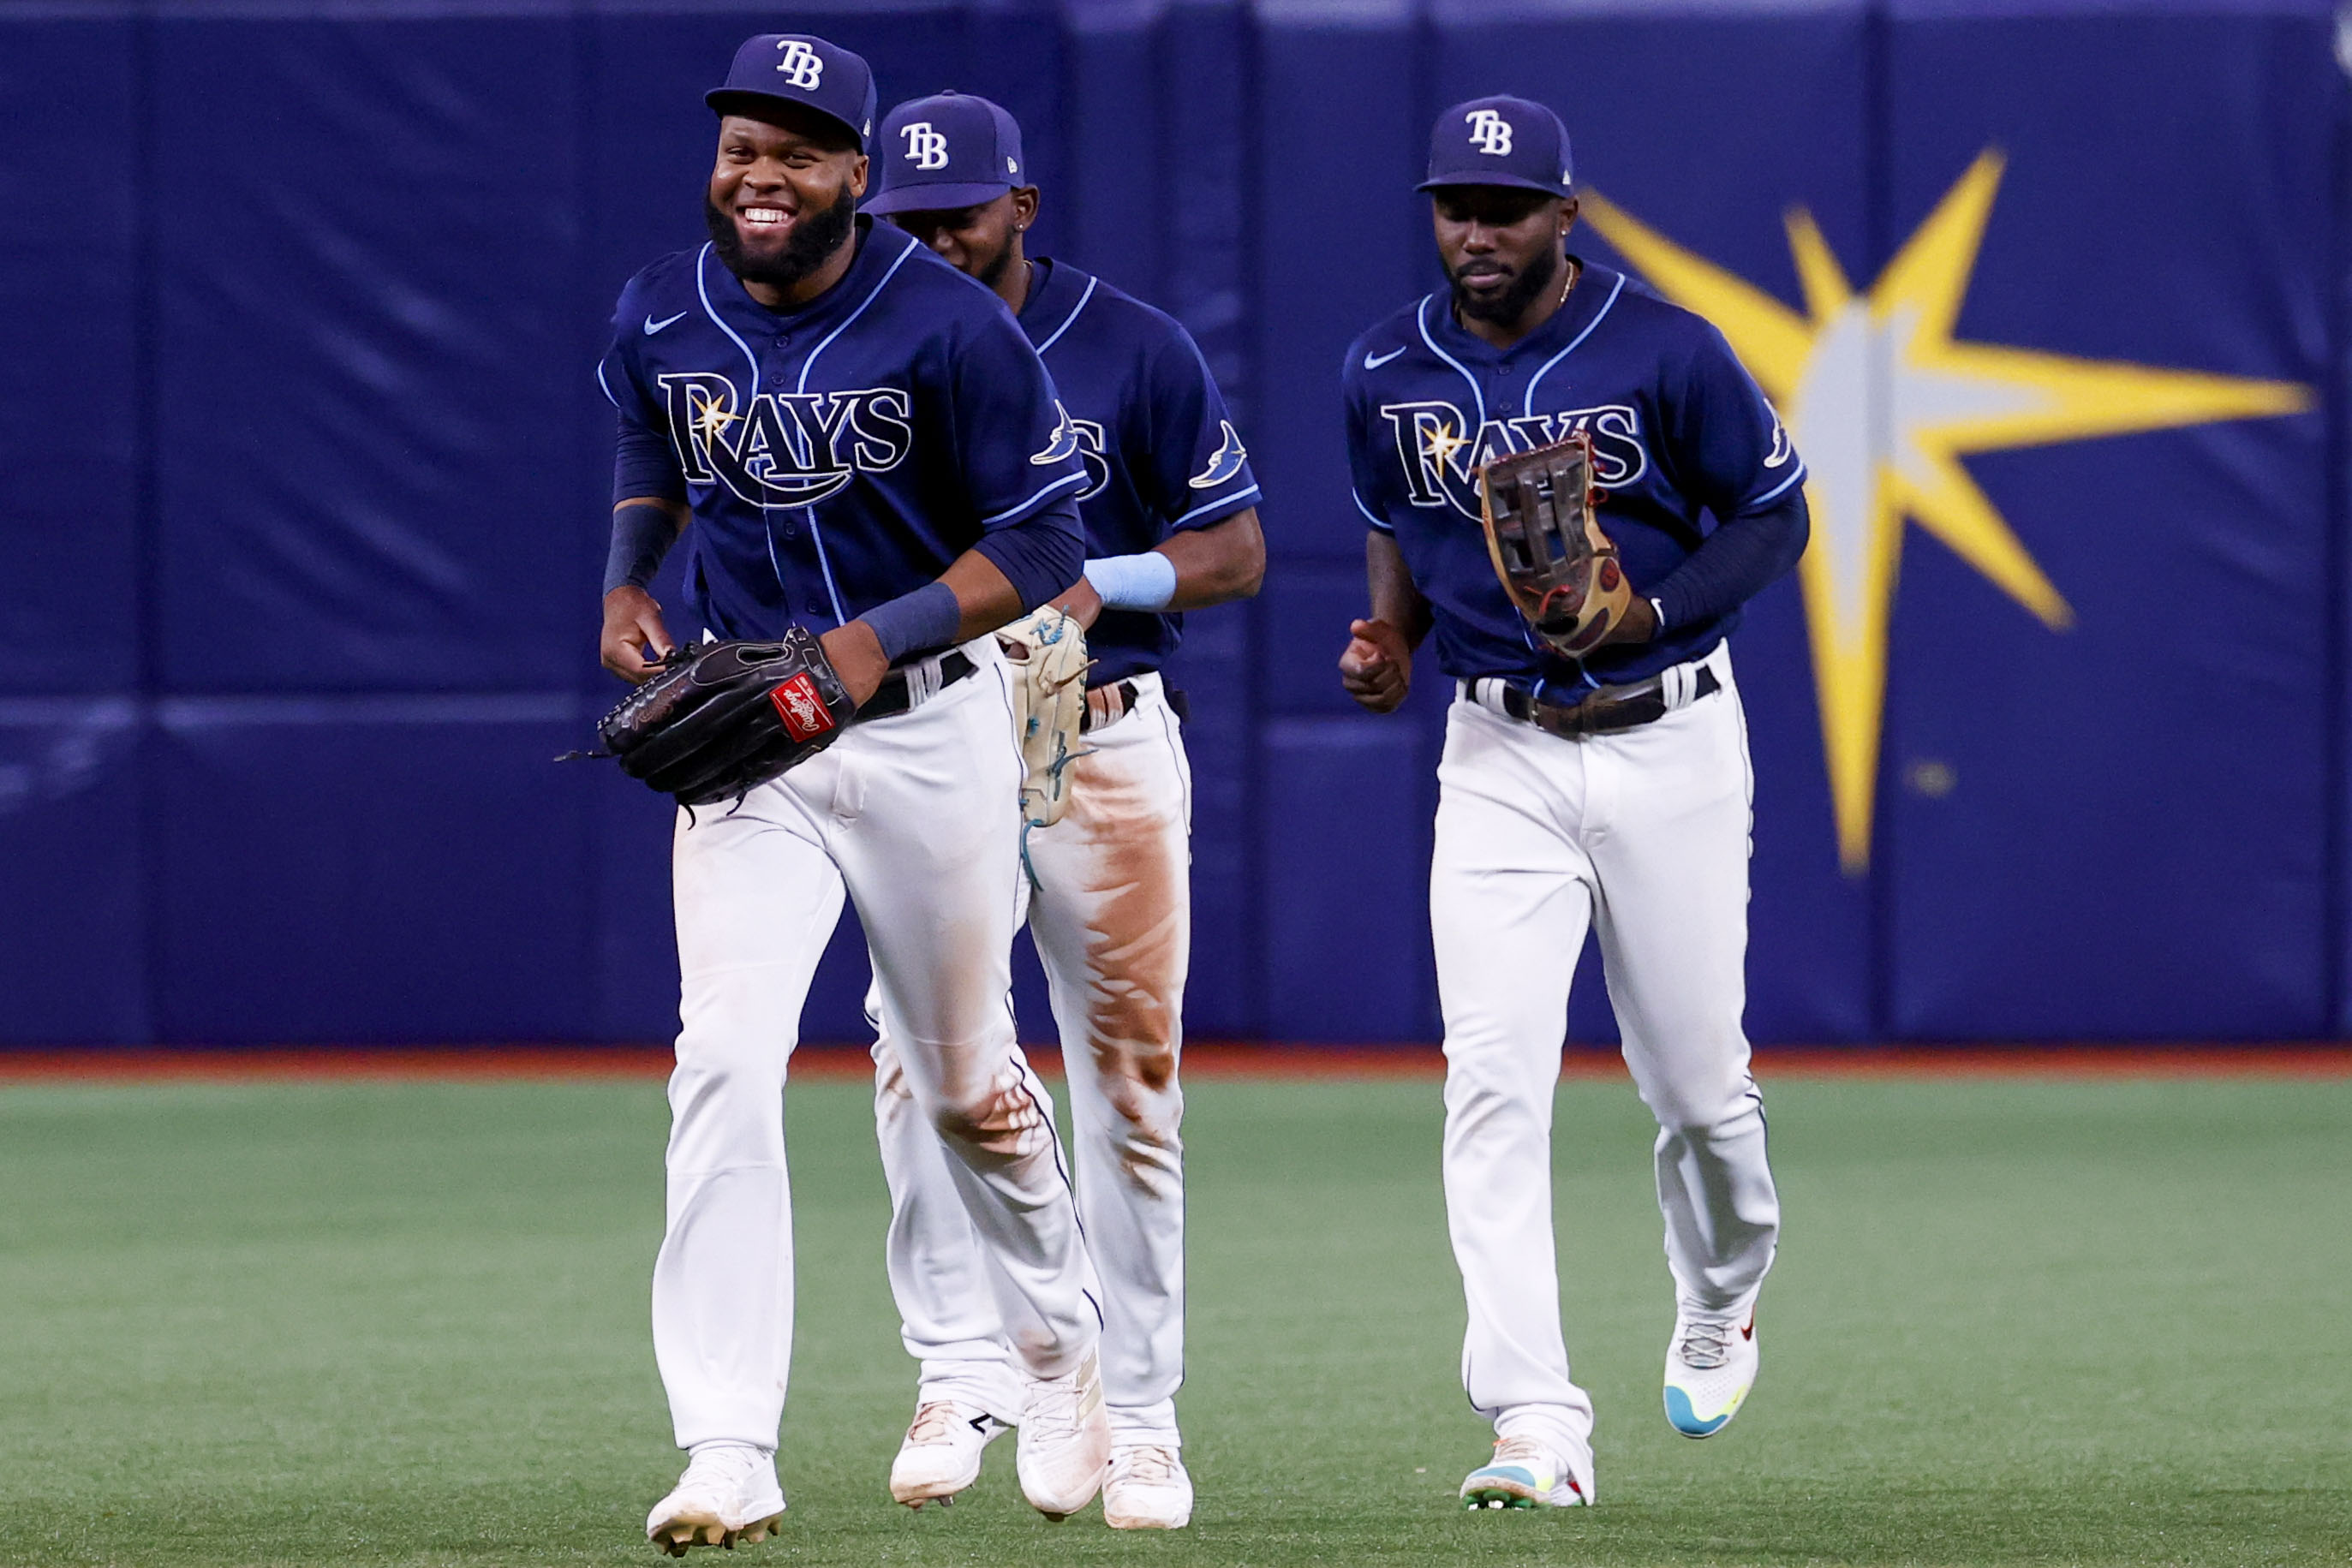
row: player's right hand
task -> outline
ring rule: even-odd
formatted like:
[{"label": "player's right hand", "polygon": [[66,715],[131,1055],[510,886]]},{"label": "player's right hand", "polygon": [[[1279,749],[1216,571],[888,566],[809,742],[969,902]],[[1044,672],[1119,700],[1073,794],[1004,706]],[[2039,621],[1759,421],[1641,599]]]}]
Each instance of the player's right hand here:
[{"label": "player's right hand", "polygon": [[1390,713],[1401,706],[1409,693],[1412,654],[1401,632],[1384,620],[1357,620],[1350,623],[1350,641],[1338,661],[1343,687],[1358,704],[1375,713]]},{"label": "player's right hand", "polygon": [[644,589],[625,584],[613,590],[604,600],[600,653],[604,666],[628,682],[641,685],[659,672],[664,658],[675,647],[662,619],[659,605]]}]

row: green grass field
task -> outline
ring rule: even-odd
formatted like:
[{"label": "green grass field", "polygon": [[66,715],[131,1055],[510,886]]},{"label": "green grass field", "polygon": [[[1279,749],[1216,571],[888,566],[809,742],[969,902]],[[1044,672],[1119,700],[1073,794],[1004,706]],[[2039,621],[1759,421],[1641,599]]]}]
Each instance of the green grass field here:
[{"label": "green grass field", "polygon": [[[1006,1442],[964,1503],[912,1515],[889,1504],[883,1481],[912,1393],[879,1263],[884,1199],[861,1086],[805,1082],[792,1092],[802,1317],[782,1467],[792,1507],[782,1539],[725,1561],[829,1563],[2342,1563],[2351,1557],[2352,1082],[1853,1081],[1768,1083],[1788,1230],[1763,1311],[1764,1375],[1737,1425],[1706,1444],[1675,1437],[1658,1415],[1657,1368],[1672,1312],[1647,1176],[1648,1126],[1629,1087],[1581,1082],[1562,1089],[1557,1171],[1570,1346],[1600,1406],[1598,1510],[1465,1516],[1452,1492],[1487,1442],[1454,1384],[1462,1309],[1441,1226],[1434,1082],[1202,1082],[1191,1088],[1192,1336],[1182,1408],[1200,1500],[1193,1529],[1170,1537],[1110,1532],[1095,1511],[1054,1527],[1019,1503]],[[677,1471],[645,1325],[666,1113],[657,1083],[339,1083],[5,1088],[0,1111],[0,1563],[183,1564],[652,1563],[639,1522]]]}]

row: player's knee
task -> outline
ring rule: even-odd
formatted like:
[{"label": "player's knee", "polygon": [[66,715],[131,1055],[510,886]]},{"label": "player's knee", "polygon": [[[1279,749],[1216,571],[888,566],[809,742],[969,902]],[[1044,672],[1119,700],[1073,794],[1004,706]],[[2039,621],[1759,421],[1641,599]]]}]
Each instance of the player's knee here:
[{"label": "player's knee", "polygon": [[929,1108],[932,1123],[942,1138],[973,1155],[1006,1160],[1031,1153],[1046,1126],[1041,1106],[1016,1075],[1002,1076],[977,1092],[947,1092]]},{"label": "player's knee", "polygon": [[1751,1078],[1744,1073],[1727,1079],[1696,1083],[1643,1085],[1642,1095],[1662,1130],[1670,1134],[1703,1142],[1738,1132],[1760,1116],[1760,1097]]}]

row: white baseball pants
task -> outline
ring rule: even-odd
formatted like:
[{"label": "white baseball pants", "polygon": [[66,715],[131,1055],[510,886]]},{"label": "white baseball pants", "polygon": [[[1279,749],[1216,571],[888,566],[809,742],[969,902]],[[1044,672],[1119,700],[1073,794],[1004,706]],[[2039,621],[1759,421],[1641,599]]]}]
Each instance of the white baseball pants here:
[{"label": "white baseball pants", "polygon": [[[1026,837],[1034,880],[1026,914],[1046,975],[1068,1075],[1080,1217],[1103,1289],[1102,1376],[1117,1442],[1179,1444],[1173,1400],[1183,1374],[1184,1250],[1180,1084],[1181,1009],[1189,958],[1190,773],[1176,717],[1155,674],[1137,678],[1138,704],[1123,717],[1086,736],[1064,819]],[[1020,1403],[997,1300],[980,1286],[981,1238],[953,1197],[940,1140],[918,1111],[903,1065],[905,1033],[886,998],[875,1054],[877,1128],[894,1209],[886,1254],[907,1350],[922,1364],[919,1400],[951,1398],[1015,1421]]]},{"label": "white baseball pants", "polygon": [[964,645],[979,670],[906,714],[855,726],[831,747],[729,809],[725,804],[680,812],[674,839],[675,902],[682,976],[681,1031],[668,1092],[674,1122],[667,1150],[667,1228],[653,1275],[655,1348],[680,1447],[715,1438],[775,1446],[784,1400],[793,1328],[793,1241],[782,1113],[786,1069],[809,984],[846,896],[855,900],[898,1038],[907,1091],[943,1153],[944,1189],[966,1217],[977,1259],[972,1270],[1003,1322],[1008,1348],[1039,1377],[1065,1375],[1096,1346],[1099,1324],[1092,1278],[1045,1094],[1018,1053],[1006,996],[1020,876],[1016,798],[1023,768],[1012,737],[1008,688],[992,636]]},{"label": "white baseball pants", "polygon": [[1463,698],[1449,710],[1433,865],[1432,914],[1447,1061],[1443,1167],[1450,1230],[1469,1310],[1462,1371],[1471,1404],[1504,1435],[1535,1435],[1565,1450],[1590,1443],[1591,1401],[1570,1378],[1559,1315],[1550,1184],[1550,1133],[1572,972],[1589,926],[1596,930],[1627,1064],[1659,1127],[1654,1163],[1669,1265],[1680,1301],[1703,1311],[1731,1311],[1752,1299],[1773,1259],[1779,1205],[1767,1159],[1765,1123],[1742,1025],[1752,773],[1727,648],[1706,657],[1723,688],[1631,732],[1566,741]]}]

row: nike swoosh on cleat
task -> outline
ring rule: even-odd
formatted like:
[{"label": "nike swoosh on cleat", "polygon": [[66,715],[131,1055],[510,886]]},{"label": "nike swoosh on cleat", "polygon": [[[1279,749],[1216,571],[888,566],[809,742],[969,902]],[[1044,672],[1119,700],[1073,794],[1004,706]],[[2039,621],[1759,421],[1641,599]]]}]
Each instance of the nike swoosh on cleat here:
[{"label": "nike swoosh on cleat", "polygon": [[1363,361],[1363,368],[1367,370],[1374,370],[1401,355],[1406,350],[1403,346],[1384,354],[1376,356],[1368,352]]},{"label": "nike swoosh on cleat", "polygon": [[1754,1318],[1752,1314],[1747,1324],[1743,1326],[1741,1333],[1743,1340],[1752,1340],[1754,1333]]},{"label": "nike swoosh on cleat", "polygon": [[644,323],[644,332],[647,335],[657,334],[684,318],[688,312],[683,310],[668,318],[656,321],[648,314]]}]

